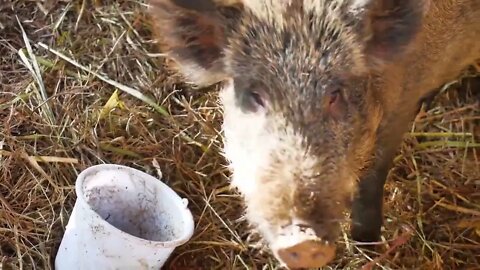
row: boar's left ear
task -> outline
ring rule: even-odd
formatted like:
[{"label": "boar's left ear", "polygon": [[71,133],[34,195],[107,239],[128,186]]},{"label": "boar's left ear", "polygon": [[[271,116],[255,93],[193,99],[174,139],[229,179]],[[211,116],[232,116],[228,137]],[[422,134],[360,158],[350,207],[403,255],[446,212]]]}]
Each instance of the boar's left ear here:
[{"label": "boar's left ear", "polygon": [[420,29],[429,0],[352,0],[351,11],[360,16],[360,21],[358,30],[360,36],[364,38],[365,50],[367,61],[375,67],[401,57],[410,46]]},{"label": "boar's left ear", "polygon": [[149,0],[147,2],[150,6],[150,14],[153,21],[154,31],[160,42],[162,48],[178,65],[182,73],[190,80],[194,83],[200,86],[206,86],[220,81],[229,77],[224,73],[223,55],[223,51],[226,45],[226,30],[224,26],[228,24],[222,18],[217,8],[221,5],[233,5],[238,8],[238,1],[225,0]]}]

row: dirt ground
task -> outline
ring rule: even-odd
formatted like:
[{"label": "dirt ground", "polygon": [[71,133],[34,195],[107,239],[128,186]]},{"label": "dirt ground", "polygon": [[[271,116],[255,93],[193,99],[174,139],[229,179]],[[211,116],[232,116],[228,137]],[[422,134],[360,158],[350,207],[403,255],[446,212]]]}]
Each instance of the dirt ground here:
[{"label": "dirt ground", "polygon": [[[2,0],[0,4],[0,269],[50,269],[75,200],[74,183],[79,172],[92,165],[104,163],[125,164],[157,176],[157,166],[161,168],[165,181],[182,196],[189,199],[197,230],[189,243],[175,250],[165,269],[278,269],[278,264],[250,233],[243,215],[241,198],[228,184],[229,173],[221,153],[222,142],[220,126],[222,114],[217,101],[216,89],[194,90],[182,82],[182,78],[165,68],[165,60],[152,39],[144,5],[141,1],[69,0]],[[386,222],[383,234],[387,253],[381,254],[374,263],[344,236],[336,261],[328,269],[426,269],[480,269],[480,78],[470,78],[454,84],[440,94],[429,108],[419,114],[396,159],[396,164],[389,177],[385,199]],[[127,92],[133,89],[144,93],[140,100]]]}]

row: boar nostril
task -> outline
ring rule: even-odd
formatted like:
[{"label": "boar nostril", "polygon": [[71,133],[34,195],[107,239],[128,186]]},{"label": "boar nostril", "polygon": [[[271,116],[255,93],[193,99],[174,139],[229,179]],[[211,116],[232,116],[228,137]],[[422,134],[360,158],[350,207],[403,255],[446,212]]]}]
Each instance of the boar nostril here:
[{"label": "boar nostril", "polygon": [[291,252],[290,255],[291,258],[292,256],[292,259],[297,260],[299,259],[299,254],[296,252]]},{"label": "boar nostril", "polygon": [[322,258],[326,256],[325,255],[323,252],[315,252],[317,253],[313,253],[311,257],[312,257],[313,260],[317,260]]}]

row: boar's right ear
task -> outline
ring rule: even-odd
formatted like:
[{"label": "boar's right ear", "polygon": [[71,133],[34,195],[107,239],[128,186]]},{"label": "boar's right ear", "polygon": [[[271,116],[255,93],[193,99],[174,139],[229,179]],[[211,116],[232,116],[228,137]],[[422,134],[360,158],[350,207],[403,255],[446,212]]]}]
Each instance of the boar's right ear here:
[{"label": "boar's right ear", "polygon": [[[162,48],[167,54],[171,58],[177,63],[182,73],[195,84],[201,86],[205,86],[216,83],[225,79],[228,77],[225,72],[223,61],[223,51],[226,45],[226,31],[225,26],[227,23],[223,21],[217,7],[219,0],[185,0],[148,0],[147,2],[150,6],[150,14],[153,21],[154,32],[159,39]],[[239,1],[223,0],[224,4],[233,5]]]}]

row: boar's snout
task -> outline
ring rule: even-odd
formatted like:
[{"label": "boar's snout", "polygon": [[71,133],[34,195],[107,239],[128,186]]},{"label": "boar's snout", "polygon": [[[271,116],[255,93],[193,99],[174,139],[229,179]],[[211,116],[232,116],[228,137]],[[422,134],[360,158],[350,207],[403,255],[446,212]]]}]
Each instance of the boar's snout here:
[{"label": "boar's snout", "polygon": [[316,233],[311,228],[297,225],[291,225],[282,229],[282,234],[276,238],[272,244],[272,250],[278,260],[290,269],[313,268],[317,268],[325,266],[335,258],[336,246],[332,243],[325,241],[318,237]]},{"label": "boar's snout", "polygon": [[276,251],[279,260],[283,262],[287,267],[291,269],[308,268],[319,268],[324,266],[328,264],[335,256],[335,247],[336,246],[314,241],[316,240],[306,240],[302,242],[290,247],[282,248]]}]

